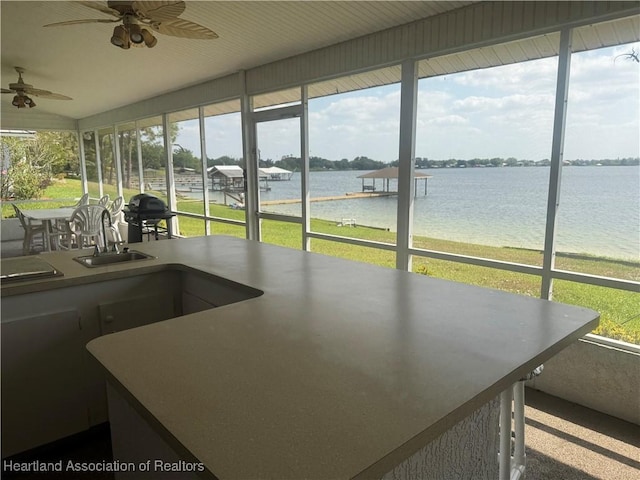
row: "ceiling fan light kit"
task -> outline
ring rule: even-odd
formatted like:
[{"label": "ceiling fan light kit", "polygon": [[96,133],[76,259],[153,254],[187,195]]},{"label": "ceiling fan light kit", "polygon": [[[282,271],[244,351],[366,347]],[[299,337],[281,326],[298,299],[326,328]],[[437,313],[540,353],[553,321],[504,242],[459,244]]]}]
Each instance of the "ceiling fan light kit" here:
[{"label": "ceiling fan light kit", "polygon": [[127,50],[130,46],[130,40],[129,35],[126,29],[123,25],[117,25],[114,29],[111,39],[111,43],[114,45]]},{"label": "ceiling fan light kit", "polygon": [[15,95],[12,101],[12,105],[17,107],[18,108],[25,108],[27,105],[30,109],[36,106],[35,102],[29,97],[26,95]]},{"label": "ceiling fan light kit", "polygon": [[152,49],[157,43],[157,39],[146,29],[135,23],[124,23],[126,24],[115,26],[111,39],[112,44],[123,49],[129,49],[131,45],[141,47],[145,46]]},{"label": "ceiling fan light kit", "polygon": [[129,29],[129,37],[132,43],[137,44],[139,44],[143,43],[143,39],[140,26],[136,23],[132,23],[128,25]]},{"label": "ceiling fan light kit", "polygon": [[148,48],[152,48],[153,47],[157,44],[157,40],[153,35],[153,34],[146,29],[142,28],[144,29],[141,29],[141,34],[145,44]]}]

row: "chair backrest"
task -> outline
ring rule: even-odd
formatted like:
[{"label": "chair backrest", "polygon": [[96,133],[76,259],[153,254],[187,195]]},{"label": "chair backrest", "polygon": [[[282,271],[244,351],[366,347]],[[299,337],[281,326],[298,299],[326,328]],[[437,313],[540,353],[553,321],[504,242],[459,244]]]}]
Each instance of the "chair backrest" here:
[{"label": "chair backrest", "polygon": [[16,216],[19,220],[24,230],[26,231],[29,227],[23,213],[22,212],[17,205],[13,204],[12,205],[16,214]]},{"label": "chair backrest", "polygon": [[82,205],[84,206],[77,207],[72,214],[69,221],[70,227],[74,233],[85,236],[100,235],[102,230],[102,213],[107,210],[103,206],[97,205]]},{"label": "chair backrest", "polygon": [[106,194],[100,198],[98,202],[98,205],[104,207],[106,207],[109,201],[110,197],[108,194]]},{"label": "chair backrest", "polygon": [[86,194],[83,194],[76,205],[76,207],[89,204],[89,193],[84,193]]},{"label": "chair backrest", "polygon": [[115,199],[114,200],[109,207],[109,209],[112,219],[122,210],[124,204],[124,200],[122,196],[120,196]]}]

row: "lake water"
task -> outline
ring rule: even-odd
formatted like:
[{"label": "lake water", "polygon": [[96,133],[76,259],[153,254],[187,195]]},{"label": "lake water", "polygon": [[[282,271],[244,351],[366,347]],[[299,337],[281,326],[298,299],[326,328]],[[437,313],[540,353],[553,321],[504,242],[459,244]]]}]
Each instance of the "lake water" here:
[{"label": "lake water", "polygon": [[[549,167],[510,167],[506,168],[461,168],[417,170],[433,177],[428,180],[428,195],[424,195],[423,182],[418,182],[414,208],[414,235],[489,245],[543,249],[549,173]],[[640,256],[640,170],[637,166],[595,167],[563,167],[560,204],[556,230],[557,251],[589,254],[638,260]],[[359,224],[396,230],[397,197],[380,197],[317,202],[311,202],[311,217],[339,222],[344,218],[352,218]],[[362,180],[356,177],[367,172],[349,171],[310,172],[311,198],[341,195],[362,190]],[[295,173],[291,181],[269,182],[270,191],[261,193],[262,201],[300,198],[300,173]],[[265,206],[267,211],[300,216],[301,204]],[[382,188],[381,180],[376,180],[378,191]],[[393,181],[390,189],[396,190]]]}]

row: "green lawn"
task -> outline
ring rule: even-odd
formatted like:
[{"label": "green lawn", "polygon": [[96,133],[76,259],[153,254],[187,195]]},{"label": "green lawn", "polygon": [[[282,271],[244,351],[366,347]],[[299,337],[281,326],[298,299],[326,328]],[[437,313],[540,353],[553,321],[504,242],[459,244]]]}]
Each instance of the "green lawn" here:
[{"label": "green lawn", "polygon": [[[601,313],[601,324],[593,333],[640,344],[640,295],[636,293],[566,281],[554,281],[554,300],[593,309]],[[537,297],[540,293],[541,277],[458,263],[419,257],[413,257],[413,271],[420,274]],[[542,252],[515,248],[484,246],[423,237],[414,237],[414,247],[538,266],[542,264]],[[597,257],[558,254],[557,264],[566,270],[636,281],[640,279],[640,263]],[[311,250],[322,254],[395,268],[395,252],[375,248],[355,246],[333,241],[311,239]],[[311,231],[395,244],[395,233],[368,227],[339,227],[335,222],[317,219],[311,219]],[[301,225],[292,223],[263,220],[263,241],[292,248],[301,249]],[[80,180],[66,180],[48,187],[43,197],[53,199],[57,198],[72,199],[81,196]],[[205,235],[203,220],[179,216],[180,234],[186,236]],[[212,216],[244,221],[244,211],[231,209],[227,206],[212,203],[209,210]],[[212,234],[231,235],[244,238],[245,232],[244,227],[211,221]],[[203,207],[201,201],[186,199],[178,199],[178,211],[203,214]],[[42,208],[70,204],[67,201],[29,203],[29,208]],[[2,217],[14,216],[10,203],[2,202]],[[106,185],[104,191],[114,198],[116,194],[115,186]],[[125,190],[125,202],[138,192],[134,190]],[[92,185],[90,191],[98,191],[97,186]],[[161,196],[160,192],[149,192]]]}]

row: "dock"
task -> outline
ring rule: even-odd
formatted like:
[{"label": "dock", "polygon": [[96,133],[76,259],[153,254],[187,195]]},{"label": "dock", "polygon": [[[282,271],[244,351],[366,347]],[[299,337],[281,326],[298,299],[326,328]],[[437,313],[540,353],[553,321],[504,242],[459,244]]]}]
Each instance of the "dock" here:
[{"label": "dock", "polygon": [[[334,201],[341,200],[361,198],[368,198],[385,197],[397,195],[397,192],[354,192],[352,193],[347,193],[343,195],[320,197],[311,198],[310,202]],[[280,200],[260,201],[261,205],[273,205],[290,204],[301,203],[301,199],[278,199]]]}]

